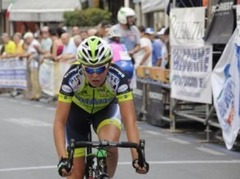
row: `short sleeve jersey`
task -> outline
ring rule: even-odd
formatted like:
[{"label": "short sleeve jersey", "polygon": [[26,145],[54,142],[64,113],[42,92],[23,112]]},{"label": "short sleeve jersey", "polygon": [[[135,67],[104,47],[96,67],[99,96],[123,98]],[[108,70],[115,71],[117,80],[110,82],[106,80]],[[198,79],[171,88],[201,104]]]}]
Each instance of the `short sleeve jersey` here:
[{"label": "short sleeve jersey", "polygon": [[74,103],[89,113],[93,114],[102,109],[103,109],[113,101],[116,99],[121,102],[133,99],[132,91],[130,89],[126,75],[122,71],[117,65],[113,64],[109,67],[109,70],[104,84],[100,87],[95,88],[90,85],[88,81],[83,72],[83,68],[78,64],[73,64],[67,72],[65,73],[60,89],[58,100],[62,102],[70,103]]},{"label": "short sleeve jersey", "polygon": [[125,45],[128,51],[132,50],[136,45],[140,44],[140,33],[137,27],[133,25],[132,27],[131,25],[129,29],[124,29],[119,25],[121,24],[117,24],[111,27],[113,29],[117,29],[120,33],[121,35],[120,42]]}]

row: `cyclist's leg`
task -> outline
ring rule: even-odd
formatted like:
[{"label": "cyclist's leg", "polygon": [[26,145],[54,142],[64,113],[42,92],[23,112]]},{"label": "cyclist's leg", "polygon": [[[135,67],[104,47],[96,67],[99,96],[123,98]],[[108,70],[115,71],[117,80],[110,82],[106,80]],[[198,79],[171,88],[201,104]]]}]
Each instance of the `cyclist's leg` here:
[{"label": "cyclist's leg", "polygon": [[[100,140],[117,141],[115,142],[119,141],[120,136],[121,132],[121,126],[119,108],[117,104],[115,103],[111,103],[108,107],[94,115],[93,124],[93,126]],[[113,177],[114,174],[117,166],[118,158],[118,148],[110,148],[109,150],[109,154],[107,160],[107,166],[109,177]]]},{"label": "cyclist's leg", "polygon": [[[70,110],[66,126],[66,138],[67,144],[69,143],[70,139],[74,139],[76,141],[86,141],[88,140],[87,135],[89,131],[88,123],[87,118],[90,115],[87,113],[75,104],[73,103]],[[79,179],[84,177],[85,171],[85,149],[83,148],[79,148],[74,150],[74,156],[72,174],[68,179]],[[81,118],[78,117],[81,116]]]},{"label": "cyclist's leg", "polygon": [[74,157],[73,164],[72,172],[71,176],[67,177],[67,179],[82,179],[84,177],[85,171],[85,157]]}]

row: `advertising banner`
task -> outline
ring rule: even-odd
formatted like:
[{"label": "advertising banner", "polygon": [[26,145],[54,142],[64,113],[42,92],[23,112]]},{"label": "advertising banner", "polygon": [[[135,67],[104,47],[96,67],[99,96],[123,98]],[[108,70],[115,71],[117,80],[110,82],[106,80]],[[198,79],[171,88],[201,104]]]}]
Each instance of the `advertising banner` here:
[{"label": "advertising banner", "polygon": [[213,71],[211,80],[212,84],[213,96],[214,100],[214,104],[217,114],[218,119],[221,126],[224,140],[227,148],[230,150],[233,146],[239,131],[240,127],[240,122],[239,118],[240,114],[239,106],[240,98],[239,94],[240,92],[239,86],[240,74],[240,44],[237,37],[237,31],[236,29],[227,45],[220,59],[216,65]]},{"label": "advertising banner", "polygon": [[39,71],[39,81],[42,91],[46,94],[50,96],[57,96],[57,95],[59,91],[63,76],[70,66],[72,64],[62,62],[58,62],[56,63],[50,60],[45,60],[43,64],[41,64]]},{"label": "advertising banner", "polygon": [[205,39],[206,42],[210,44],[226,44],[229,40],[231,36],[234,29],[235,19],[234,13],[233,10],[234,0],[219,0],[218,3],[214,4],[212,9],[213,13],[213,17],[211,23],[207,29]]},{"label": "advertising banner", "polygon": [[190,46],[172,46],[171,53],[171,71],[170,76],[171,74],[171,98],[179,99],[181,100],[193,102],[206,103],[211,104],[212,102],[211,84],[210,79],[211,81],[212,63],[212,46],[202,46],[198,47]]},{"label": "advertising banner", "polygon": [[0,62],[0,88],[10,88],[23,89],[27,89],[27,64],[26,59],[10,58],[12,59],[1,59]]},{"label": "advertising banner", "polygon": [[204,37],[205,16],[205,8],[203,7],[196,7],[194,8],[175,8],[170,11],[170,43],[172,46],[175,45],[203,45],[204,43],[203,37]]}]

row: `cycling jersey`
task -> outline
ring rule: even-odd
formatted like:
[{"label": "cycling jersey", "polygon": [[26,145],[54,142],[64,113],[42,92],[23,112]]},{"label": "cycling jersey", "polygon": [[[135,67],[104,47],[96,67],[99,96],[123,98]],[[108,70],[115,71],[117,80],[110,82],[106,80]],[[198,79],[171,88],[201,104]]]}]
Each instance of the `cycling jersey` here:
[{"label": "cycling jersey", "polygon": [[83,68],[78,64],[73,64],[70,68],[65,74],[60,89],[58,100],[62,102],[70,103],[74,103],[78,106],[86,111],[91,114],[93,114],[99,111],[107,106],[117,98],[118,102],[130,100],[133,98],[132,92],[129,87],[127,77],[117,65],[113,64],[110,65],[108,73],[104,84],[100,87],[95,88],[90,85],[87,79],[83,73]]}]

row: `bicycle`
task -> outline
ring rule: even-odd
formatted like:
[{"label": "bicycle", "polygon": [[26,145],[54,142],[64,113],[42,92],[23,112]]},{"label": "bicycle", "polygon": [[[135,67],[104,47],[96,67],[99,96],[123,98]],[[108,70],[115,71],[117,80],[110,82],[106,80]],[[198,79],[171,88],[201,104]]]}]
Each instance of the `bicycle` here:
[{"label": "bicycle", "polygon": [[[105,141],[92,141],[91,138],[91,132],[88,134],[90,139],[89,141],[74,141],[74,139],[71,140],[69,145],[67,149],[68,153],[68,157],[65,164],[58,169],[59,173],[62,169],[64,169],[69,172],[71,170],[73,163],[74,154],[74,150],[75,148],[79,148],[86,147],[87,149],[86,162],[86,168],[85,175],[86,179],[109,179],[109,177],[107,173],[107,166],[106,162],[107,158],[107,148],[110,147],[130,148],[134,148],[137,149],[138,155],[138,165],[141,167],[146,167],[148,173],[149,168],[149,164],[146,162],[145,157],[145,141],[144,139],[140,139],[139,143],[129,142],[121,141],[123,142],[114,142],[103,140]],[[94,154],[93,152],[93,148],[97,149],[97,150]]]}]

